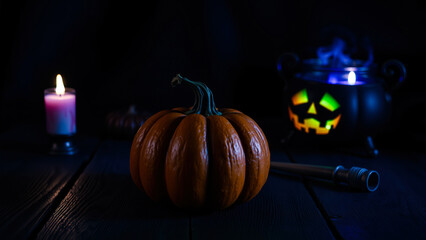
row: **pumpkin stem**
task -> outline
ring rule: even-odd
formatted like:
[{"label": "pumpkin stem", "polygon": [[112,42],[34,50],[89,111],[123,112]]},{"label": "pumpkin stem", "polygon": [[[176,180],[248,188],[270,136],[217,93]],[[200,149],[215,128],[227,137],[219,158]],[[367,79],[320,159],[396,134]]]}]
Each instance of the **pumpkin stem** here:
[{"label": "pumpkin stem", "polygon": [[219,115],[223,114],[217,110],[214,100],[212,91],[208,88],[206,84],[199,82],[192,81],[178,74],[171,81],[172,87],[180,84],[184,84],[189,86],[193,89],[195,97],[195,101],[193,106],[191,110],[188,111],[184,114],[193,114],[191,113],[203,114],[204,116]]}]

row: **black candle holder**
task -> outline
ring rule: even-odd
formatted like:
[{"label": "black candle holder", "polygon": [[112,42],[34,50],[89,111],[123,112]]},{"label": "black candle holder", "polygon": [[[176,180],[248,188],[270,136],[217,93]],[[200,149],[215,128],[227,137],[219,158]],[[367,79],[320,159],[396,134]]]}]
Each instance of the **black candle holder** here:
[{"label": "black candle holder", "polygon": [[51,155],[73,155],[77,153],[78,149],[75,143],[74,135],[49,135],[50,139],[50,148],[48,153]]}]

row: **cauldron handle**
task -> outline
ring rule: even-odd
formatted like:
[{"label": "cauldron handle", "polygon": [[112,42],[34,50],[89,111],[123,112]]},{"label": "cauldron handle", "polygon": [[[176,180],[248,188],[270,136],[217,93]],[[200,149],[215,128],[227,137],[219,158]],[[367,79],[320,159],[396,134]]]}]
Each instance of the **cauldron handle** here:
[{"label": "cauldron handle", "polygon": [[391,93],[398,88],[401,84],[406,78],[406,69],[403,63],[395,59],[390,59],[383,63],[382,67],[381,68],[382,73],[385,77],[386,83]]},{"label": "cauldron handle", "polygon": [[291,77],[294,73],[300,62],[300,59],[298,55],[294,53],[284,53],[278,58],[277,65],[277,69],[279,74],[284,77]]}]

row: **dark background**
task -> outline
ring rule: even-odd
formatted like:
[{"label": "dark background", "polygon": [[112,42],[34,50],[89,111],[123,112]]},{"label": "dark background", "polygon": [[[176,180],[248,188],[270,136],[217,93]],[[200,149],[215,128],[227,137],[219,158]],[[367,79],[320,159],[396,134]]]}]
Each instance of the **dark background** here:
[{"label": "dark background", "polygon": [[236,108],[255,118],[280,117],[284,114],[283,99],[284,82],[277,73],[276,61],[283,52],[294,52],[305,58],[315,56],[315,50],[318,46],[330,44],[333,37],[338,34],[348,42],[348,51],[358,55],[363,44],[373,47],[375,62],[379,64],[392,57],[403,62],[407,68],[408,78],[393,96],[392,130],[426,133],[424,76],[425,54],[425,4],[421,1],[405,0],[395,1],[325,1],[313,0],[291,1],[268,0],[226,1],[222,0],[176,1],[56,0],[32,0],[0,1],[1,50],[0,83],[0,131],[19,123],[33,122],[44,127],[44,113],[43,90],[55,86],[55,75],[61,73],[67,86],[77,90],[77,106],[78,132],[101,131],[107,112],[125,108],[132,103],[136,103],[139,109],[154,113],[165,108],[191,105],[193,101],[192,91],[183,87],[170,88],[170,80],[177,72],[193,80],[205,82],[214,92],[217,106]]}]

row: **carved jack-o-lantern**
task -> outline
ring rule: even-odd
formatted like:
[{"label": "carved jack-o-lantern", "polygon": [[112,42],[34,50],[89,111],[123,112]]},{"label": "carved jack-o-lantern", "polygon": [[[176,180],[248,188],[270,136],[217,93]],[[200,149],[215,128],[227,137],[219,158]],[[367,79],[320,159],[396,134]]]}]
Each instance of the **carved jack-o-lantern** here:
[{"label": "carved jack-o-lantern", "polygon": [[390,126],[389,122],[391,115],[391,104],[392,94],[406,78],[406,70],[404,65],[396,60],[389,60],[380,65],[371,62],[353,58],[348,64],[337,65],[331,64],[324,64],[324,60],[314,58],[301,60],[296,54],[288,53],[282,55],[279,59],[277,68],[286,83],[285,88],[286,92],[285,105],[288,110],[290,119],[297,130],[295,134],[290,130],[284,140],[302,144],[306,147],[310,143],[336,147],[337,143],[345,144],[364,139],[370,156],[375,156],[379,153],[374,146],[372,138],[386,126]]},{"label": "carved jack-o-lantern", "polygon": [[340,121],[341,115],[339,111],[340,105],[336,99],[333,96],[326,92],[319,96],[308,96],[307,89],[303,89],[291,96],[291,100],[288,108],[290,120],[292,121],[296,129],[307,133],[312,132],[317,135],[325,135],[329,134],[330,130],[335,129]]}]

